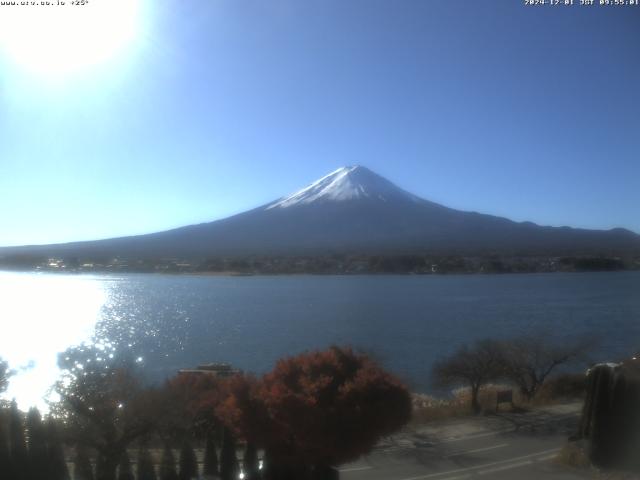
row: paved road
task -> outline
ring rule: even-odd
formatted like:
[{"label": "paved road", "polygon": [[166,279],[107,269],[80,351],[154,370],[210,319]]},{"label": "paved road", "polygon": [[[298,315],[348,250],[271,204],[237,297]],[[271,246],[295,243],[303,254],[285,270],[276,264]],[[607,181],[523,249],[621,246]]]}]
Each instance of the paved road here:
[{"label": "paved road", "polygon": [[584,474],[557,464],[554,459],[560,449],[566,442],[569,435],[575,432],[580,406],[579,404],[552,407],[527,414],[510,414],[441,423],[409,430],[382,442],[374,452],[356,462],[340,467],[342,480],[452,480],[475,479],[512,479],[525,480],[550,479],[567,480],[590,478]]}]

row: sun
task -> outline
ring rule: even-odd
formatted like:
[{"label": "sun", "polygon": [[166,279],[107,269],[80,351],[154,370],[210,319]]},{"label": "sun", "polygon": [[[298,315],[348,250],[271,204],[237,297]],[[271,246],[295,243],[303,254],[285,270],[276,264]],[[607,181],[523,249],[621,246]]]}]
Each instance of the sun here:
[{"label": "sun", "polygon": [[0,16],[0,55],[23,68],[35,73],[51,76],[62,76],[89,68],[105,62],[124,51],[133,41],[139,32],[141,0],[54,0],[38,1],[16,1],[15,5],[3,6]]}]

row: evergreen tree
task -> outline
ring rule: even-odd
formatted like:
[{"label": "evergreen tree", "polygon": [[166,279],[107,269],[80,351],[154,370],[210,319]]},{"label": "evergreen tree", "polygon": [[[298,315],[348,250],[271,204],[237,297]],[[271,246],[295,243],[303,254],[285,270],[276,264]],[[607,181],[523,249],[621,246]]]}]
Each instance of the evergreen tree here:
[{"label": "evergreen tree", "polygon": [[170,447],[166,445],[163,453],[161,462],[160,471],[160,480],[178,480],[178,475],[176,470],[175,459],[172,451]]},{"label": "evergreen tree", "polygon": [[[104,456],[98,451],[97,454],[96,458],[95,471],[95,476],[96,480],[104,480],[105,478],[105,474],[106,464]],[[115,476],[115,471],[114,474]]]},{"label": "evergreen tree", "polygon": [[10,452],[10,448],[8,438],[8,433],[6,425],[6,420],[5,411],[2,409],[0,409],[0,472],[5,472],[9,473],[11,471]]},{"label": "evergreen tree", "polygon": [[223,433],[223,441],[220,456],[220,474],[221,480],[236,480],[239,472],[239,467],[236,455],[236,448],[235,439],[228,428],[224,428]]},{"label": "evergreen tree", "polygon": [[22,415],[18,409],[16,401],[11,401],[9,424],[9,438],[11,465],[11,476],[12,480],[28,480],[29,471],[28,454],[26,445],[24,424]]},{"label": "evergreen tree", "polygon": [[219,474],[218,462],[218,458],[216,450],[216,445],[213,431],[209,431],[206,436],[206,440],[204,456],[203,476],[213,476]]},{"label": "evergreen tree", "polygon": [[179,471],[179,480],[190,480],[198,478],[198,465],[196,456],[192,446],[189,441],[185,441],[182,446],[180,454],[179,463],[180,468]]},{"label": "evergreen tree", "polygon": [[70,477],[65,458],[64,449],[62,442],[58,434],[56,423],[52,418],[49,418],[46,425],[48,453],[48,462],[49,474],[46,480],[70,480]]},{"label": "evergreen tree", "polygon": [[278,470],[276,464],[272,460],[270,455],[268,451],[265,451],[263,458],[263,468],[261,472],[263,480],[278,480]]},{"label": "evergreen tree", "polygon": [[123,452],[118,455],[112,452],[107,454],[103,451],[99,451],[97,456],[95,472],[95,476],[96,480],[117,480],[118,468],[120,464]]},{"label": "evergreen tree", "polygon": [[28,444],[28,456],[29,478],[32,480],[42,480],[47,478],[48,474],[48,461],[47,438],[45,429],[39,411],[35,408],[31,408],[27,415],[26,423],[29,441]]},{"label": "evergreen tree", "polygon": [[138,455],[137,472],[137,480],[157,480],[157,477],[150,452],[145,448],[141,448]]},{"label": "evergreen tree", "polygon": [[258,461],[257,450],[254,443],[249,442],[246,446],[244,455],[243,460],[243,471],[245,475],[246,480],[259,480],[259,466]]},{"label": "evergreen tree", "polygon": [[91,464],[88,452],[85,447],[77,446],[76,449],[76,455],[74,461],[74,480],[94,480],[93,468]]},{"label": "evergreen tree", "polygon": [[131,464],[130,458],[127,452],[125,451],[121,458],[118,469],[118,480],[135,480],[135,476],[134,476]]}]

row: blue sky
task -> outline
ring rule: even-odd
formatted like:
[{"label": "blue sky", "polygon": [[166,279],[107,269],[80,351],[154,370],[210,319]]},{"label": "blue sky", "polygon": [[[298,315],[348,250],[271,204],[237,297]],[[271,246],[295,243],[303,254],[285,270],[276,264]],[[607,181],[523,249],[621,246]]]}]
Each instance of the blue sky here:
[{"label": "blue sky", "polygon": [[27,69],[0,48],[0,245],[60,242],[143,233],[225,217],[280,197],[343,165],[363,164],[417,195],[451,206],[546,224],[598,228],[625,227],[640,232],[640,27],[640,7],[528,7],[515,0],[325,0],[311,1],[289,0],[159,0],[140,4],[134,36],[121,49],[102,62],[55,76]]}]

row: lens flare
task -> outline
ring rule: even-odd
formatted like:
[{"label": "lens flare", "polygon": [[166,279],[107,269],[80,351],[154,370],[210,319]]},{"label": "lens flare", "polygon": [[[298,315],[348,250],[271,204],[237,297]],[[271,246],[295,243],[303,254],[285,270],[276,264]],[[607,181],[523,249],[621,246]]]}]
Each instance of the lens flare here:
[{"label": "lens flare", "polygon": [[3,5],[0,14],[0,53],[13,62],[34,73],[50,76],[63,76],[104,62],[121,52],[134,40],[139,31],[141,4],[141,0],[93,0],[87,1],[49,0],[45,2],[26,2],[16,1],[14,5]]}]

